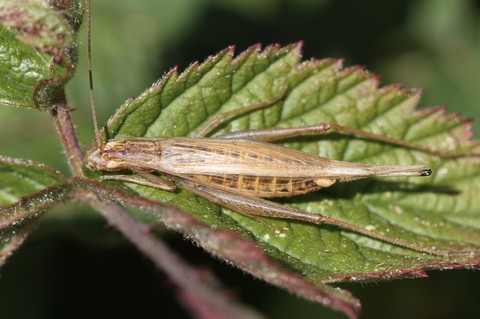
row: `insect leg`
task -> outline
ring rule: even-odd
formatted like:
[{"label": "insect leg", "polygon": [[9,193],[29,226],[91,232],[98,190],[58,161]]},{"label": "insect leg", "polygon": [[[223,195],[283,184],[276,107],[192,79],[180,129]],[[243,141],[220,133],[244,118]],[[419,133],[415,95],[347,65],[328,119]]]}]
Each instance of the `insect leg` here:
[{"label": "insect leg", "polygon": [[143,173],[135,172],[141,177],[137,177],[128,175],[105,175],[100,177],[101,180],[114,180],[133,183],[141,185],[169,191],[174,191],[177,187],[172,183],[167,181],[157,176],[150,173]]},{"label": "insect leg", "polygon": [[[236,193],[226,191],[210,186],[183,179],[177,179],[178,183],[191,192],[221,206],[251,217],[251,216],[277,218],[302,221],[315,224],[329,224],[395,245],[411,249],[415,251],[441,256],[448,256],[456,253],[447,251],[440,250],[433,247],[422,247],[397,239],[385,236],[368,230],[362,227],[316,213],[309,213],[287,207],[277,203],[254,197],[249,197]],[[469,253],[461,251],[460,254]]]},{"label": "insect leg", "polygon": [[245,114],[253,111],[271,106],[275,104],[281,100],[285,96],[286,90],[285,88],[280,95],[276,97],[271,100],[254,104],[244,107],[239,108],[228,112],[225,112],[216,117],[212,120],[195,135],[195,137],[200,138],[206,137],[210,133],[216,128],[223,123],[239,115]]},{"label": "insect leg", "polygon": [[324,134],[328,132],[327,124],[322,123],[315,125],[302,127],[284,128],[279,128],[261,129],[240,131],[227,133],[216,137],[218,138],[225,139],[243,139],[261,142],[270,142],[289,138],[293,137]]},{"label": "insect leg", "polygon": [[455,153],[434,149],[403,140],[369,132],[358,129],[346,127],[337,124],[321,123],[320,124],[302,127],[288,128],[277,128],[253,130],[248,130],[228,133],[217,137],[219,138],[226,139],[244,139],[262,142],[271,142],[276,140],[280,140],[293,137],[303,136],[324,134],[335,131],[368,139],[380,142],[399,146],[424,152],[446,158],[454,158],[468,156],[478,156],[480,154],[464,153]]}]

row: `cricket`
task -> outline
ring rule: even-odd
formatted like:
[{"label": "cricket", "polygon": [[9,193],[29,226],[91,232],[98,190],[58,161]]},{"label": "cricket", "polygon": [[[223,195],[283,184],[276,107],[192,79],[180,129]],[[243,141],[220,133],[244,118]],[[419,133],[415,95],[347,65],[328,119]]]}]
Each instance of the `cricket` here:
[{"label": "cricket", "polygon": [[339,182],[376,177],[428,177],[433,173],[429,168],[422,165],[372,165],[353,163],[330,159],[284,147],[271,142],[303,136],[327,134],[332,131],[429,153],[443,157],[443,152],[405,141],[331,123],[321,123],[311,126],[287,128],[276,128],[240,131],[209,138],[210,134],[219,126],[238,116],[280,103],[288,91],[288,87],[277,98],[221,114],[206,125],[193,137],[121,138],[102,141],[97,120],[93,86],[90,34],[91,30],[91,13],[88,9],[88,59],[91,107],[95,132],[96,146],[87,153],[85,164],[91,169],[119,174],[102,175],[101,180],[115,180],[134,183],[169,191],[181,187],[216,204],[247,216],[257,219],[261,217],[292,220],[320,225],[328,224],[398,246],[430,254],[445,256],[446,252],[430,247],[422,247],[387,236],[350,223],[325,216],[322,212],[308,213],[267,200],[271,198],[296,196],[317,191]]}]

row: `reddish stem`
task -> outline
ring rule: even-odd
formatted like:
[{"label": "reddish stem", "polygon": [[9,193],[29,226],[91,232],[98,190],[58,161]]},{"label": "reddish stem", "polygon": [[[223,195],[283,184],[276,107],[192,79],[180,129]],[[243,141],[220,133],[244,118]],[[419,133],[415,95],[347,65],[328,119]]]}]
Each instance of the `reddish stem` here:
[{"label": "reddish stem", "polygon": [[[79,189],[75,195],[78,200],[89,204],[102,214],[110,224],[123,233],[140,251],[151,259],[159,268],[165,272],[178,288],[180,292],[188,292],[189,298],[182,298],[182,302],[196,318],[207,319],[227,318],[242,319],[249,319],[262,318],[258,313],[246,306],[229,299],[225,290],[212,275],[198,275],[206,273],[189,265],[185,262],[157,237],[151,233],[151,227],[134,219],[121,207],[117,205],[103,202],[97,195],[90,191]],[[201,311],[198,304],[202,304]]]},{"label": "reddish stem", "polygon": [[66,102],[65,95],[61,94],[51,111],[57,132],[61,140],[72,174],[77,177],[83,177],[82,162],[83,164],[83,153],[80,147],[73,123],[70,116],[71,110]]}]

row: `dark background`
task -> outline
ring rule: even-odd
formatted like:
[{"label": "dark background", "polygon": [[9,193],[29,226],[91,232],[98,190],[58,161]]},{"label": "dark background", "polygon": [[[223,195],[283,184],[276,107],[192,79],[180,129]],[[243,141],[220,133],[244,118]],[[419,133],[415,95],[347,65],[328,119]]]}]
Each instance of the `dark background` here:
[{"label": "dark background", "polygon": [[[182,70],[194,61],[201,60],[234,43],[239,53],[255,43],[283,45],[304,40],[304,59],[334,57],[346,59],[345,65],[363,65],[382,76],[382,85],[401,83],[408,87],[420,87],[426,89],[420,107],[446,106],[449,113],[460,112],[467,117],[480,118],[480,1],[455,0],[449,1],[422,0],[418,1],[350,0],[209,0],[109,1],[93,0],[93,44],[95,87],[101,124],[126,98],[136,96],[176,64]],[[122,318],[189,317],[175,301],[173,288],[168,279],[98,216],[83,207],[70,205],[57,207],[49,213],[23,247],[12,256],[0,271],[0,310],[3,318]],[[343,284],[363,302],[362,318],[480,318],[480,272],[458,271],[429,272],[431,278],[362,284]],[[214,259],[175,234],[166,232],[167,241],[186,258],[203,267],[213,268],[237,297],[255,307],[271,318],[345,318],[321,306],[297,298],[257,280]],[[59,168],[68,173],[61,147],[48,114],[16,109],[2,109],[0,115],[0,136],[16,136],[0,143],[0,154],[30,159]],[[87,146],[93,138],[89,108],[85,59],[82,55],[75,79],[68,85],[69,101],[77,109],[74,116],[83,146]],[[81,37],[80,49],[84,54],[86,40]],[[25,129],[25,121],[35,121],[35,125]]]}]

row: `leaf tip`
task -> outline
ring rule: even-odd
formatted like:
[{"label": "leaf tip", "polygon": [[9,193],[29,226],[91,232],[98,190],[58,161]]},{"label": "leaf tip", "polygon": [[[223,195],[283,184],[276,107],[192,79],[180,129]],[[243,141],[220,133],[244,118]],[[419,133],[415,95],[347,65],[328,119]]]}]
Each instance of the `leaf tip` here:
[{"label": "leaf tip", "polygon": [[450,119],[457,122],[463,126],[464,133],[463,133],[466,140],[470,140],[474,135],[473,126],[474,122],[473,118],[464,118],[462,114],[457,112],[448,114],[444,114],[446,109],[444,106],[442,113],[442,117],[446,120],[450,120]]},{"label": "leaf tip", "polygon": [[[232,62],[234,64],[239,63],[245,59],[248,56],[254,53],[262,51],[261,50],[261,44],[259,43],[255,43],[257,44],[252,45],[242,52],[237,55]],[[233,45],[232,44],[231,48],[235,49],[235,46]]]},{"label": "leaf tip", "polygon": [[298,56],[301,56],[303,47],[304,46],[304,42],[303,40],[299,40],[291,45],[293,49],[293,51],[295,51]]},{"label": "leaf tip", "polygon": [[470,139],[474,136],[473,126],[474,122],[473,118],[466,118],[462,120],[465,127],[465,134],[469,140]]}]

